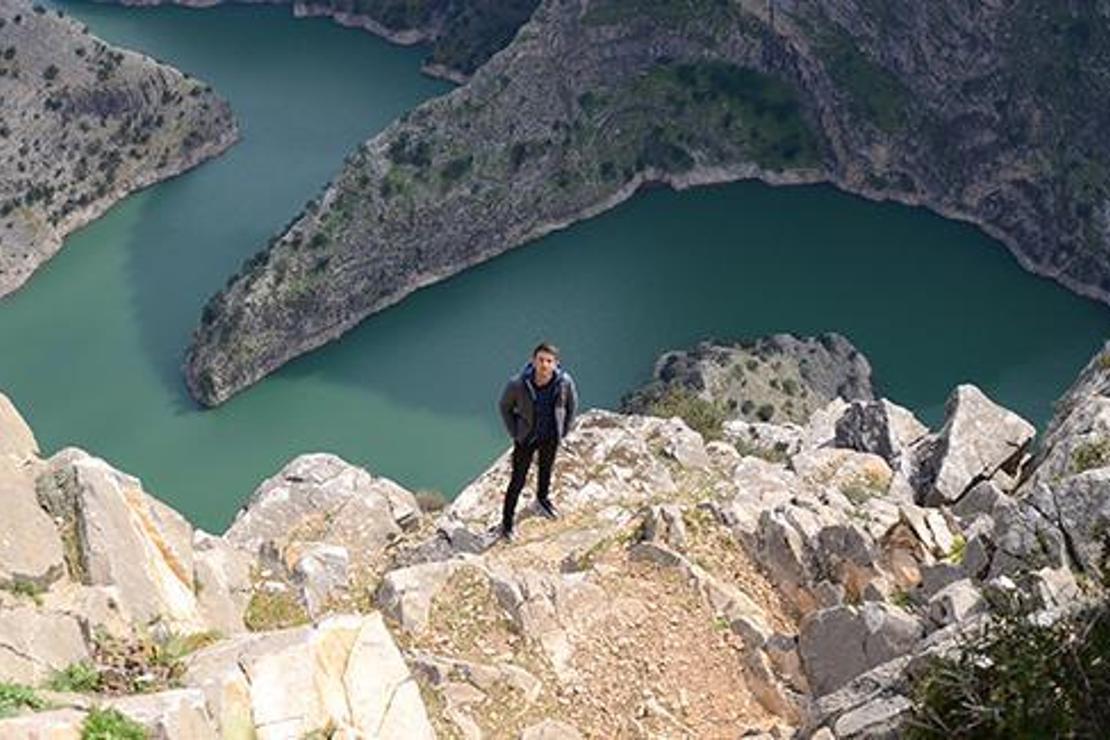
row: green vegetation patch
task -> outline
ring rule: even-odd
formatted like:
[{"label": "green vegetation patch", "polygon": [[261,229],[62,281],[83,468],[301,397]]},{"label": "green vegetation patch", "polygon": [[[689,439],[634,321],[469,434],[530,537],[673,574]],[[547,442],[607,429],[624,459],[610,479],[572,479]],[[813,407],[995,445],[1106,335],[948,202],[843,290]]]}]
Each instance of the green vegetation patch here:
[{"label": "green vegetation patch", "polygon": [[862,52],[850,36],[839,30],[829,30],[819,36],[817,46],[830,76],[837,85],[848,93],[857,112],[882,130],[892,134],[900,130],[908,123],[908,111],[912,100],[908,90],[896,76]]},{"label": "green vegetation patch", "polygon": [[794,87],[778,77],[723,62],[703,62],[692,64],[662,64],[627,86],[605,96],[591,96],[583,110],[617,109],[614,118],[624,132],[640,130],[640,136],[621,137],[638,143],[628,157],[637,171],[649,166],[670,172],[683,172],[695,165],[695,153],[703,153],[708,161],[723,162],[747,159],[766,169],[778,170],[816,166],[820,160],[820,143],[803,116],[801,105]]},{"label": "green vegetation patch", "polygon": [[71,664],[64,669],[54,673],[47,683],[47,687],[53,691],[85,693],[98,691],[101,687],[101,678],[100,673],[94,665],[86,661]]},{"label": "green vegetation patch", "polygon": [[308,614],[295,595],[290,591],[277,591],[255,590],[244,614],[244,623],[251,631],[263,631],[300,625],[309,622]]},{"label": "green vegetation patch", "polygon": [[16,683],[0,682],[0,719],[12,716],[26,710],[37,711],[47,708],[47,703],[30,687]]},{"label": "green vegetation patch", "polygon": [[1075,472],[1080,473],[1085,471],[1110,465],[1110,439],[1101,439],[1097,440],[1084,442],[1076,446],[1072,453],[1072,464]]},{"label": "green vegetation patch", "polygon": [[1110,722],[1110,659],[1110,599],[1104,597],[1101,603],[1047,625],[1031,620],[1027,607],[1017,602],[999,604],[983,632],[964,643],[956,657],[934,658],[915,685],[914,714],[903,734],[911,738],[1000,738],[1103,737]]},{"label": "green vegetation patch", "polygon": [[149,736],[147,730],[141,725],[115,709],[93,708],[83,721],[81,736],[81,740],[146,740]]},{"label": "green vegetation patch", "polygon": [[650,402],[645,410],[647,414],[667,418],[678,416],[692,429],[701,434],[706,441],[720,439],[723,435],[723,424],[727,417],[725,410],[718,404],[706,400],[687,390],[671,386],[660,397]]}]

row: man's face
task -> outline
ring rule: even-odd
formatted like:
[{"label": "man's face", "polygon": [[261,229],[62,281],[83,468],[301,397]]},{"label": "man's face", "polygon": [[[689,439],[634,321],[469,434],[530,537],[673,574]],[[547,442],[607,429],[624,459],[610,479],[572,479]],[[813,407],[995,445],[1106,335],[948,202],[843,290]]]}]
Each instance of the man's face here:
[{"label": "man's face", "polygon": [[543,383],[552,376],[557,362],[556,356],[548,352],[540,350],[533,357],[533,365],[535,369],[536,378]]}]

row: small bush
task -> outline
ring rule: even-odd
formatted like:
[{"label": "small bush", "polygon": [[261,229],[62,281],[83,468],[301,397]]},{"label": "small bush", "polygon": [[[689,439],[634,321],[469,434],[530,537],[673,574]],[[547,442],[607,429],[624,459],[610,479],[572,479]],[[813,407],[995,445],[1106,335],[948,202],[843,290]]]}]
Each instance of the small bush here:
[{"label": "small bush", "polygon": [[764,422],[768,422],[773,418],[775,411],[775,407],[771,404],[765,403],[756,408],[756,415],[759,420]]},{"label": "small bush", "polygon": [[146,740],[148,733],[144,727],[115,709],[109,709],[93,708],[83,722],[81,740]]},{"label": "small bush", "polygon": [[38,605],[42,605],[42,594],[44,590],[40,587],[29,581],[21,580],[17,580],[7,586],[3,586],[4,589],[17,596],[25,597],[32,600]]},{"label": "small bush", "polygon": [[0,682],[0,719],[14,715],[25,709],[36,711],[46,708],[46,702],[38,696],[32,688],[21,684]]},{"label": "small bush", "polygon": [[262,631],[289,627],[307,623],[310,619],[304,608],[293,593],[286,591],[272,591],[258,590],[253,594],[244,614],[244,623],[251,631]]},{"label": "small bush", "polygon": [[414,495],[421,512],[436,512],[445,508],[448,502],[446,498],[442,492],[435,490],[419,490]]},{"label": "small bush", "polygon": [[723,435],[723,424],[726,418],[725,411],[720,405],[702,398],[684,389],[678,388],[668,388],[661,397],[650,404],[647,410],[648,414],[668,418],[677,415],[692,429],[700,433],[706,441],[720,439]]},{"label": "small bush", "polygon": [[1072,461],[1075,472],[1079,473],[1089,470],[1110,465],[1110,439],[1101,439],[1096,441],[1080,443],[1072,452]]},{"label": "small bush", "polygon": [[61,671],[56,671],[47,684],[48,688],[55,691],[80,692],[94,692],[100,689],[101,677],[95,666],[88,662],[82,661],[71,664]]},{"label": "small bush", "polygon": [[1017,601],[996,605],[996,611],[981,634],[965,643],[955,658],[935,658],[915,685],[914,713],[904,734],[911,738],[1003,738],[1104,737],[1110,722],[1110,659],[1110,598],[1046,626],[1030,618],[1027,607]]}]

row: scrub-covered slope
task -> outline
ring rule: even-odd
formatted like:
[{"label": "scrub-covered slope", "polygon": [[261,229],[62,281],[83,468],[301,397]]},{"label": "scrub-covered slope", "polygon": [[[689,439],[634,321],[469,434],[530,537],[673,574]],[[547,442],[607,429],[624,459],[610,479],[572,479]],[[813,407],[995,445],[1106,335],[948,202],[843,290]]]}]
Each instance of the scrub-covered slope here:
[{"label": "scrub-covered slope", "polygon": [[182,172],[228,148],[238,133],[229,106],[205,84],[145,56],[108,45],[88,33],[88,29],[59,13],[23,0],[0,0],[0,296],[16,289],[61,246],[64,236],[97,217],[129,192]]},{"label": "scrub-covered slope", "polygon": [[332,184],[206,306],[187,358],[187,379],[194,396],[207,405],[219,403],[296,355],[315,348],[414,290],[550,231],[613,206],[650,180],[683,186],[755,177],[774,184],[829,180],[852,192],[927,206],[945,215],[973,221],[1004,241],[1026,267],[1097,298],[1108,296],[1106,162],[1110,156],[1098,133],[1105,127],[1110,45],[1105,4],[1063,4],[1026,0],[1004,8],[987,4],[800,0],[776,3],[705,0],[545,0],[509,46],[479,69],[467,85],[418,108],[350,154]]}]

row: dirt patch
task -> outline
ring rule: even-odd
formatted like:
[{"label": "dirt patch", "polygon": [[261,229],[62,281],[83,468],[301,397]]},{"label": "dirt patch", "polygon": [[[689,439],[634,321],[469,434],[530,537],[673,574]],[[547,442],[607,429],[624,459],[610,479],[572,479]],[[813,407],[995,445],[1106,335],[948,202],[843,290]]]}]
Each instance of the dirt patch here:
[{"label": "dirt patch", "polygon": [[651,563],[630,561],[621,547],[603,553],[596,566],[594,581],[609,594],[611,607],[582,634],[575,635],[573,665],[580,678],[575,685],[563,687],[558,698],[560,717],[574,724],[585,736],[615,738],[667,737],[734,738],[748,728],[768,728],[776,720],[761,707],[748,690],[741,666],[744,648],[739,638],[718,621],[697,592],[678,572]]}]

